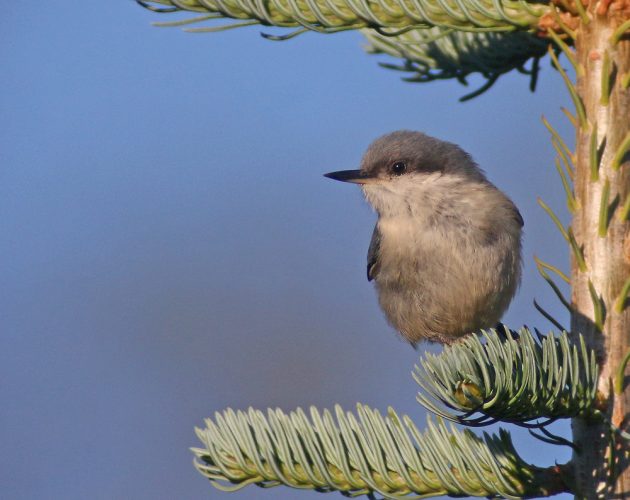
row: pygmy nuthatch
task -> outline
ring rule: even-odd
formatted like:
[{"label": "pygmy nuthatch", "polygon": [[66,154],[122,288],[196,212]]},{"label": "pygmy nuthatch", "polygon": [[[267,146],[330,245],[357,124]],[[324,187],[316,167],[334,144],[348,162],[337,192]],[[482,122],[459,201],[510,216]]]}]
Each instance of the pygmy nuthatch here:
[{"label": "pygmy nuthatch", "polygon": [[515,293],[521,277],[521,232],[523,220],[518,210],[510,199],[490,182],[468,154],[458,146],[414,131],[397,131],[381,137],[371,144],[362,159],[360,170],[347,170],[324,174],[329,178],[361,185],[364,195],[378,215],[368,252],[367,275],[369,281],[374,279],[380,304],[389,322],[412,345],[423,340],[448,344],[479,330],[496,326]]}]

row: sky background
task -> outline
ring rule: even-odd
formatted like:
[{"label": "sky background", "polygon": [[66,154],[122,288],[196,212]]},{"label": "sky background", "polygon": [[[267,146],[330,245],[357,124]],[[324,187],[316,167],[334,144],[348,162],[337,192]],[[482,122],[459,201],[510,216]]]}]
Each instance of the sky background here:
[{"label": "sky background", "polygon": [[[463,146],[520,208],[525,220],[525,273],[521,290],[504,319],[509,324],[551,327],[531,306],[535,297],[559,318],[567,319],[533,266],[534,254],[567,269],[564,243],[535,200],[540,195],[566,219],[562,191],[552,163],[553,151],[539,116],[544,113],[566,138],[573,135],[559,108],[570,103],[558,75],[543,61],[538,92],[529,93],[527,78],[519,74],[503,76],[491,91],[463,105],[456,100],[470,90],[452,82],[409,84],[399,81],[399,74],[377,67],[386,58],[364,54],[359,33],[324,36],[312,32],[282,44],[261,39],[259,27],[202,35],[150,26],[150,22],[168,19],[131,2],[68,0],[61,2],[10,2],[0,18],[0,282],[0,387],[1,497],[9,499],[325,499],[315,492],[249,487],[231,496],[217,491],[193,469],[189,447],[199,445],[192,429],[220,408],[342,406],[351,410],[357,401],[385,410],[389,404],[424,427],[424,412],[414,399],[417,388],[409,374],[419,356],[386,325],[365,275],[365,257],[375,217],[356,188],[322,178],[324,172],[357,167],[364,148],[380,134],[403,128],[420,130]],[[521,456],[542,466],[569,459],[568,450],[544,445],[517,429],[514,436]],[[554,427],[567,436],[567,422]]]}]

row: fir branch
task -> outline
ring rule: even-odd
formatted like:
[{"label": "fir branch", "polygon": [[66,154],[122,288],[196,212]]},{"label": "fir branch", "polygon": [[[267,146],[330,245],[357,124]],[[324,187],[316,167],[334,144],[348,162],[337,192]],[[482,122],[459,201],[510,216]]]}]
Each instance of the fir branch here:
[{"label": "fir branch", "polygon": [[454,5],[447,0],[315,0],[305,2],[301,0],[271,0],[264,2],[248,0],[136,0],[138,4],[156,12],[188,11],[202,13],[219,14],[225,18],[251,20],[263,25],[283,27],[301,27],[326,32],[334,32],[347,29],[370,28],[370,29],[427,27],[455,28],[470,31],[507,31],[535,29],[540,17],[551,8],[545,1],[529,2],[525,0],[477,0],[473,2],[458,2]]},{"label": "fir branch", "polygon": [[442,353],[436,355],[428,353],[415,368],[414,378],[422,389],[416,399],[430,411],[445,418],[469,425],[485,425],[499,420],[528,426],[538,419],[558,419],[590,414],[597,390],[598,369],[594,351],[587,349],[581,336],[579,345],[572,344],[566,331],[557,336],[551,334],[537,341],[528,329],[522,328],[517,340],[511,338],[503,339],[493,330],[483,333],[484,343],[479,336],[470,336],[458,343],[446,347]]},{"label": "fir branch", "polygon": [[[429,29],[414,29],[398,36],[393,36],[373,30],[361,30],[371,44],[365,49],[371,54],[386,54],[403,60],[402,64],[394,66],[388,63],[379,63],[384,67],[411,73],[402,80],[409,82],[426,82],[447,79],[456,79],[464,84],[469,75],[477,73],[487,80],[483,86],[460,100],[467,100],[485,91],[502,75],[515,69],[529,76],[533,87],[538,73],[538,59],[546,53],[547,42],[531,34],[524,32],[498,33],[492,32],[477,32],[473,33],[445,28],[434,27]],[[525,69],[525,65],[529,59],[533,59],[530,69]]]},{"label": "fir branch", "polygon": [[191,449],[196,456],[195,467],[218,489],[232,491],[254,484],[263,487],[283,485],[303,489],[312,489],[322,492],[338,491],[347,496],[379,494],[388,499],[423,498],[442,495],[517,498],[530,498],[546,496],[569,490],[563,477],[567,471],[557,466],[541,470],[524,462],[515,451],[508,432],[501,430],[498,435],[484,434],[482,439],[468,430],[461,431],[440,421],[436,424],[429,418],[427,428],[422,434],[407,416],[399,417],[391,408],[386,416],[365,406],[357,405],[357,416],[336,406],[334,413],[310,408],[310,420],[302,409],[286,414],[279,410],[268,410],[266,417],[261,411],[250,408],[247,412],[228,410],[215,414],[215,420],[207,419],[205,428],[195,430],[204,447]]},{"label": "fir branch", "polygon": [[[264,38],[276,41],[284,41],[309,31],[324,33],[336,33],[349,30],[359,30],[367,37],[370,44],[366,49],[372,53],[385,53],[404,60],[402,67],[383,62],[384,67],[411,72],[405,81],[420,82],[454,78],[464,83],[467,76],[473,73],[480,73],[486,81],[479,88],[463,97],[461,101],[470,99],[486,91],[504,74],[515,69],[529,76],[531,91],[535,89],[540,59],[546,52],[548,42],[535,34],[534,29],[539,19],[550,7],[546,2],[528,2],[524,0],[476,0],[472,2],[457,2],[456,7],[448,0],[315,0],[304,2],[300,0],[270,0],[266,3],[254,0],[135,0],[141,5],[148,8],[153,4],[174,6],[171,10],[150,9],[159,12],[188,11],[207,14],[169,22],[155,22],[158,27],[181,26],[234,18],[240,22],[187,28],[186,32],[199,33],[216,32],[256,24],[296,29],[284,34],[260,33]],[[525,64],[531,59],[531,67],[526,69]]]}]

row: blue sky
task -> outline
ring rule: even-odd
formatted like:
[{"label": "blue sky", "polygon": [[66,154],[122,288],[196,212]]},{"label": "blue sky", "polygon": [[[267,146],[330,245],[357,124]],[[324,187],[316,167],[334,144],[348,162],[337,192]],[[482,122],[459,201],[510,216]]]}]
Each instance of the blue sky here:
[{"label": "blue sky", "polygon": [[[192,468],[189,447],[198,445],[192,428],[223,407],[353,406],[359,401],[384,410],[389,404],[422,424],[425,414],[414,400],[416,387],[409,374],[419,355],[398,339],[381,316],[371,284],[365,280],[365,257],[375,217],[354,187],[323,179],[324,172],[355,167],[369,142],[383,133],[402,128],[416,129],[462,145],[519,207],[525,220],[525,276],[521,290],[505,318],[507,324],[551,327],[531,306],[534,297],[561,318],[566,318],[532,265],[534,253],[567,269],[567,254],[560,237],[535,201],[539,195],[566,218],[561,188],[552,164],[552,149],[539,117],[544,113],[567,138],[572,134],[558,107],[569,103],[559,78],[544,61],[537,93],[529,93],[527,79],[519,74],[503,76],[490,92],[463,105],[456,100],[468,90],[452,82],[406,84],[362,51],[363,39],[356,32],[326,36],[310,33],[280,44],[261,39],[258,27],[199,36],[149,25],[164,18],[128,2],[67,1],[32,4],[13,2],[3,10],[0,33],[0,145],[1,313],[0,394],[2,399],[0,479],[6,499],[229,498],[214,489]],[[526,459],[542,465],[568,459],[568,451],[544,446],[516,429],[517,448]],[[324,498],[319,493],[249,487],[229,499]],[[555,427],[566,434],[567,423]]]}]

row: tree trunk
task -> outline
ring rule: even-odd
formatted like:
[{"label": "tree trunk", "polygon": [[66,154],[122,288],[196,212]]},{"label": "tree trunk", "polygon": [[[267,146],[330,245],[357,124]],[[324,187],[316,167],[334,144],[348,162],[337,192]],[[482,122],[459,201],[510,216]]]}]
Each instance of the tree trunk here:
[{"label": "tree trunk", "polygon": [[[576,40],[577,76],[577,92],[584,106],[586,122],[577,126],[576,165],[574,184],[577,207],[571,227],[577,243],[572,260],[572,332],[584,334],[588,344],[596,349],[600,357],[600,374],[599,389],[602,395],[602,409],[614,425],[627,431],[630,406],[630,389],[625,382],[622,394],[616,394],[611,385],[630,346],[630,308],[620,295],[630,275],[630,223],[623,217],[630,190],[630,152],[619,157],[620,149],[630,131],[630,90],[627,85],[630,72],[630,43],[627,34],[616,43],[610,38],[628,16],[629,5],[625,12],[611,9],[602,1],[591,13],[591,21],[578,27]],[[630,441],[625,440],[606,423],[576,418],[572,423],[574,438],[578,448],[573,458],[578,498],[630,498],[630,472],[628,454]],[[592,143],[592,133],[597,134],[597,143]],[[592,144],[599,148],[594,158]],[[597,14],[596,9],[609,10]],[[580,263],[580,248],[583,258]]]}]

